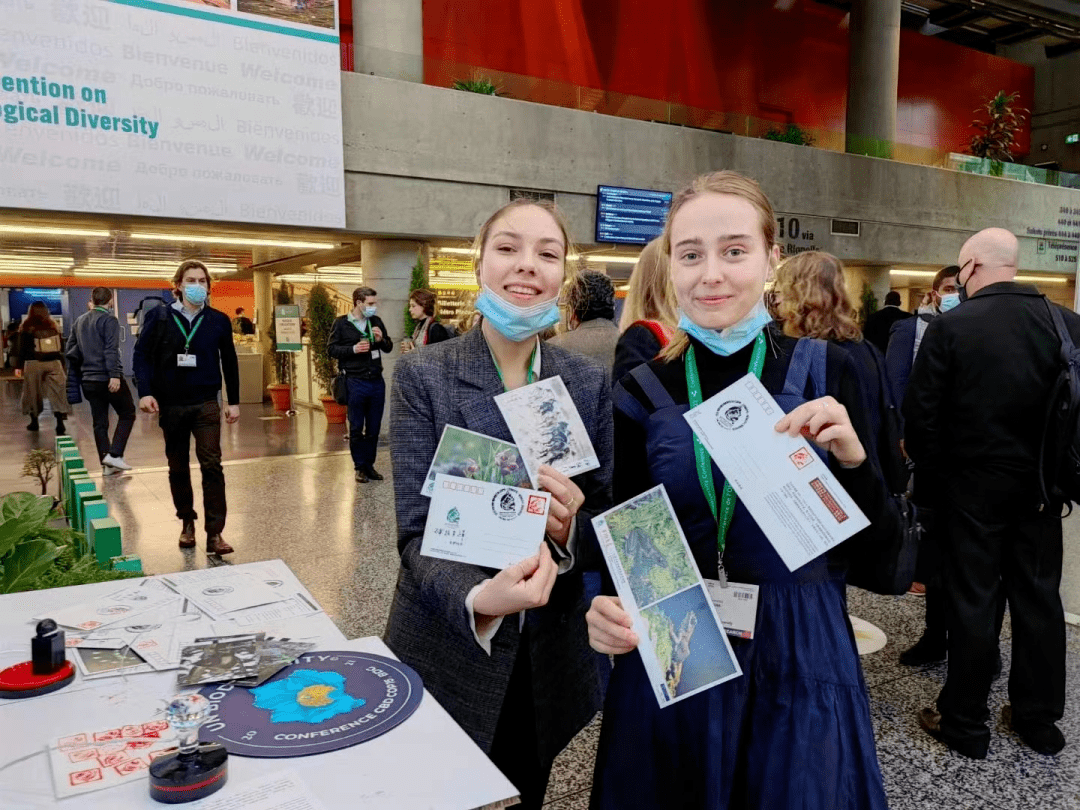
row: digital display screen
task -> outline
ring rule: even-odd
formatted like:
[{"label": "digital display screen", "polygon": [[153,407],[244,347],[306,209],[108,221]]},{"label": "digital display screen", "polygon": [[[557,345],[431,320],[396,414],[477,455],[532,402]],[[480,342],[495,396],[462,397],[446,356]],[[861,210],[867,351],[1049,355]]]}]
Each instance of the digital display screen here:
[{"label": "digital display screen", "polygon": [[595,241],[599,243],[612,243],[644,245],[661,234],[671,205],[673,194],[668,192],[605,186],[598,186]]}]

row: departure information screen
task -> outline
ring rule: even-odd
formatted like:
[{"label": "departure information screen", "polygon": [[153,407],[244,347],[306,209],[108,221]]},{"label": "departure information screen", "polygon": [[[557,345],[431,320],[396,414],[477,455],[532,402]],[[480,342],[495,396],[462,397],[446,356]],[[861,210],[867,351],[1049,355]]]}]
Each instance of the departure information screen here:
[{"label": "departure information screen", "polygon": [[605,186],[598,186],[597,197],[596,231],[595,238],[598,243],[646,244],[661,234],[672,200],[672,192],[667,192]]}]

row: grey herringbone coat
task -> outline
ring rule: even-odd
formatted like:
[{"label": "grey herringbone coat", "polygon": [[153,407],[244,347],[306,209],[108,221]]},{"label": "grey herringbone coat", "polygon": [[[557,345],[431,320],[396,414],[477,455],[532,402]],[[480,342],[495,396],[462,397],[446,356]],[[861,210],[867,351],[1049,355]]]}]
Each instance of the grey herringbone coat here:
[{"label": "grey herringbone coat", "polygon": [[[480,329],[401,357],[394,373],[390,430],[401,568],[384,640],[400,658],[421,673],[425,686],[486,753],[490,748],[521,638],[517,617],[507,617],[494,636],[490,656],[478,645],[471,630],[464,600],[471,589],[494,574],[488,569],[419,555],[430,500],[419,493],[445,425],[450,424],[509,441],[513,440],[493,398],[504,388]],[[575,567],[559,576],[546,606],[526,612],[528,649],[519,652],[530,656],[539,754],[552,759],[601,707],[594,653],[588,645],[581,567],[601,564],[591,518],[611,506],[612,421],[608,371],[594,361],[542,343],[540,378],[561,376],[585,424],[602,465],[600,469],[574,478],[586,497],[578,516]]]}]

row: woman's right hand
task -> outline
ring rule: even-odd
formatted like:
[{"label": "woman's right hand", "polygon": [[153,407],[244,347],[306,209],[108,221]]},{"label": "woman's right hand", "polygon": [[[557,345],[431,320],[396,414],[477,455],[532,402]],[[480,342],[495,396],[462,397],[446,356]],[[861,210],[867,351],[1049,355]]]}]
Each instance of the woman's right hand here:
[{"label": "woman's right hand", "polygon": [[594,598],[590,608],[586,615],[590,644],[597,652],[616,655],[633,651],[639,644],[639,638],[633,630],[631,616],[622,608],[621,600],[616,597],[600,595]]},{"label": "woman's right hand", "polygon": [[478,592],[473,602],[473,609],[478,625],[495,618],[513,614],[523,610],[541,607],[546,604],[559,570],[546,543],[541,543],[538,553],[499,572]]}]

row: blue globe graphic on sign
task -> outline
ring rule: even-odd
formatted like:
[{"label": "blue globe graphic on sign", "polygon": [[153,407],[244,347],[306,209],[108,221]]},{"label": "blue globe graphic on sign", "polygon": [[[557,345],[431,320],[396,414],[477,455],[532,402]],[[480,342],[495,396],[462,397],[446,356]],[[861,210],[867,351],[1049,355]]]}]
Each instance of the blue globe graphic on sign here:
[{"label": "blue globe graphic on sign", "polygon": [[253,707],[271,711],[271,723],[300,722],[314,724],[321,723],[341,714],[348,713],[365,705],[365,699],[351,697],[345,691],[345,677],[339,673],[304,669],[294,670],[286,679],[269,683],[251,690],[255,698]]}]

